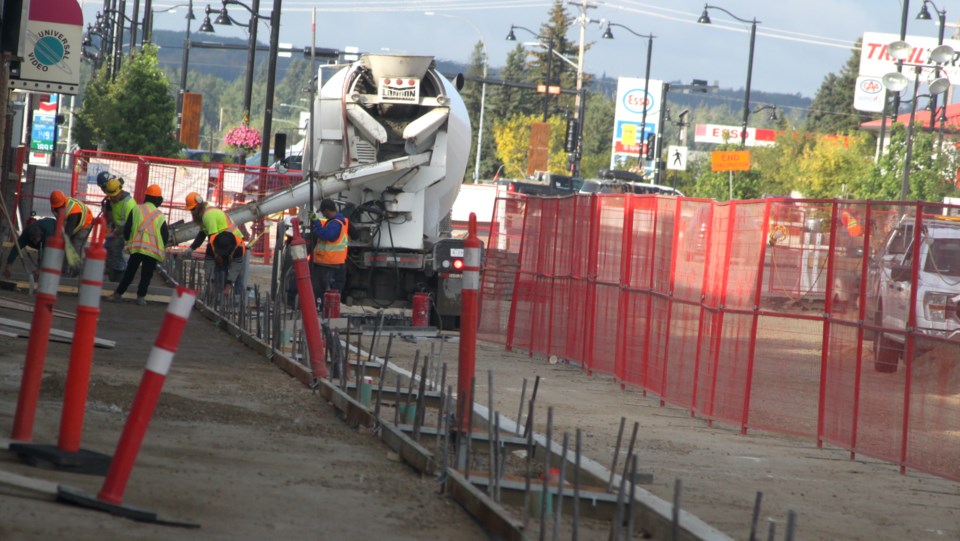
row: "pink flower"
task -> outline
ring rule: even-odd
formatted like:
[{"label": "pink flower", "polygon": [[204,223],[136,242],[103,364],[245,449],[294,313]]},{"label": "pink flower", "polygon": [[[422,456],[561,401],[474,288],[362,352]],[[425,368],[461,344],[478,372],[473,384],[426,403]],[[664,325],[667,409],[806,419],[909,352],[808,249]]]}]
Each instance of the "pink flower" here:
[{"label": "pink flower", "polygon": [[259,132],[245,124],[241,125],[228,131],[224,140],[225,144],[236,150],[242,151],[246,153],[252,152],[256,150],[261,146],[262,142]]}]

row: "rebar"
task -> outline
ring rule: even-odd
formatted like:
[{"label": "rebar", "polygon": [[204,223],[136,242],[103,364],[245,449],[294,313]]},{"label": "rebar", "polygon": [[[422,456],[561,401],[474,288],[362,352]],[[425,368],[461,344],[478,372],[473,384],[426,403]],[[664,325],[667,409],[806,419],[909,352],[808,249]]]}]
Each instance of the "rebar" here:
[{"label": "rebar", "polygon": [[[534,444],[533,439],[533,431],[528,428],[526,431],[527,444],[526,449],[526,466],[525,483],[523,521],[523,531],[527,533],[530,513],[530,506],[533,448]],[[528,404],[527,426],[532,425],[534,414],[534,402],[531,400]]]},{"label": "rebar", "polygon": [[425,418],[424,416],[425,404],[425,388],[427,376],[429,369],[429,357],[425,357],[423,367],[421,371],[420,379],[416,403],[414,417],[413,436],[415,441],[419,442],[421,427]]},{"label": "rebar", "polygon": [[682,480],[678,478],[675,481],[672,510],[672,541],[679,541],[680,535],[680,500],[682,488]]},{"label": "rebar", "polygon": [[546,537],[546,525],[547,503],[549,498],[551,455],[552,451],[551,448],[552,428],[553,410],[552,406],[547,408],[547,418],[544,465],[540,512],[540,528],[539,537],[540,541],[545,541]]},{"label": "rebar", "polygon": [[565,481],[568,445],[569,434],[564,431],[562,442],[562,449],[560,462],[556,504],[554,512],[554,520],[552,536],[552,541],[557,541],[560,527],[563,502],[563,492]]},{"label": "rebar", "polygon": [[415,357],[413,367],[408,378],[408,387],[404,402],[403,423],[406,424],[406,419],[410,416],[411,408],[411,403],[415,378],[419,363],[420,350],[418,349],[415,354]]},{"label": "rebar", "polygon": [[518,410],[517,421],[515,427],[515,435],[520,437],[520,428],[522,424],[522,415],[527,384],[527,379],[523,378],[522,388],[520,398]]},{"label": "rebar", "polygon": [[494,473],[495,455],[493,425],[492,421],[493,403],[493,374],[492,370],[487,370],[488,382],[488,441],[489,453],[488,482],[487,491],[489,496],[493,497],[494,491]]},{"label": "rebar", "polygon": [[619,455],[626,419],[625,417],[621,417],[616,443],[607,489],[608,493],[612,492],[613,484],[616,470],[617,470]]},{"label": "rebar", "polygon": [[572,541],[578,541],[579,514],[580,494],[581,449],[582,447],[582,432],[580,428],[577,428],[575,438],[575,456],[574,479],[574,493],[572,525]]},{"label": "rebar", "polygon": [[749,536],[749,541],[756,541],[756,535],[760,512],[761,506],[761,502],[763,493],[761,491],[757,491],[753,511]]}]

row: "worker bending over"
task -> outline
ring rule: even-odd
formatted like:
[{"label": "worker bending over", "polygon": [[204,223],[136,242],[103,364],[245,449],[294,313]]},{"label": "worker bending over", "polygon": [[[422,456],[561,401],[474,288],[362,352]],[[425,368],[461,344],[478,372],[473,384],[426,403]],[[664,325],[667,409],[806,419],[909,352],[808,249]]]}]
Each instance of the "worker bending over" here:
[{"label": "worker bending over", "polygon": [[[190,247],[191,250],[196,250],[209,238],[205,256],[205,266],[206,276],[212,280],[218,276],[216,271],[220,270],[219,278],[223,278],[223,293],[228,295],[233,293],[235,288],[242,290],[244,262],[246,249],[243,233],[224,211],[210,205],[196,192],[190,192],[185,199],[185,208],[190,211],[194,222],[200,226],[200,230]],[[222,235],[234,236],[234,239],[222,239],[218,245],[222,248],[219,254],[215,253],[215,242]],[[226,270],[216,262],[218,254],[222,263],[226,265]],[[233,251],[227,258],[228,245],[233,246]]]},{"label": "worker bending over", "polygon": [[[39,251],[39,260],[42,261],[43,252],[47,239],[55,234],[56,226],[56,219],[47,217],[37,220],[26,226],[18,238],[17,245],[13,247],[8,255],[4,269],[2,274],[7,278],[11,277],[12,271],[12,265],[23,250],[28,246]],[[35,278],[39,278],[39,268],[32,270]]]},{"label": "worker bending over", "polygon": [[69,253],[66,258],[68,265],[68,274],[77,275],[81,266],[81,259],[83,255],[83,249],[90,232],[94,216],[87,205],[71,197],[67,197],[61,190],[53,190],[49,197],[51,207],[55,212],[62,208],[65,208],[64,240],[71,245],[76,256],[76,260],[71,262]]},{"label": "worker bending over", "polygon": [[158,185],[149,185],[146,191],[143,204],[134,206],[124,223],[122,237],[130,254],[129,262],[116,290],[109,300],[119,302],[122,296],[131,283],[139,267],[140,273],[136,304],[145,305],[147,292],[156,267],[164,259],[165,247],[169,240],[169,234],[165,218],[159,208],[163,201],[161,189]]}]

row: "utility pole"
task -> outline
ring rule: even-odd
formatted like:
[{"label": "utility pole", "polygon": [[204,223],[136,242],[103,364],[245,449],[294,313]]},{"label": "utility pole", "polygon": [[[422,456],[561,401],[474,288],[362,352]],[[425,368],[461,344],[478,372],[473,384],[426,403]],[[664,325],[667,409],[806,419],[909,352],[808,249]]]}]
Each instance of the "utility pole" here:
[{"label": "utility pole", "polygon": [[568,0],[568,4],[577,7],[580,13],[577,19],[579,23],[579,37],[576,90],[575,105],[573,113],[577,128],[577,137],[576,148],[572,157],[571,170],[572,176],[579,177],[583,143],[583,118],[584,114],[583,72],[585,45],[585,32],[587,24],[591,22],[587,14],[588,9],[597,9],[597,5],[586,0]]}]

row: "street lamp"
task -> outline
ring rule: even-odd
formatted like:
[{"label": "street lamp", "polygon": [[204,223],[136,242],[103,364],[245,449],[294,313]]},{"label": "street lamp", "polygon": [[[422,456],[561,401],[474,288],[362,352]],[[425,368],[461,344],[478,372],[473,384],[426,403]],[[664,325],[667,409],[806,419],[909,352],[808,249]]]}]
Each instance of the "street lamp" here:
[{"label": "street lamp", "polygon": [[481,84],[481,97],[480,110],[478,124],[477,147],[475,159],[475,168],[473,178],[474,183],[479,183],[479,176],[482,150],[483,132],[486,86],[486,81],[488,74],[488,67],[487,50],[484,35],[476,25],[468,18],[456,15],[427,11],[423,13],[428,16],[438,16],[463,20],[473,28],[478,33],[482,47],[482,76],[484,80]]},{"label": "street lamp", "polygon": [[743,23],[750,24],[750,38],[747,75],[741,131],[741,147],[744,147],[747,134],[747,125],[750,112],[749,103],[750,99],[755,42],[757,25],[761,23],[755,17],[751,20],[743,19],[735,15],[722,7],[705,4],[703,11],[697,22],[701,24],[711,24],[712,22],[709,16],[708,9],[716,9],[722,11],[736,20]]},{"label": "street lamp", "polygon": [[143,36],[141,46],[148,43],[152,43],[153,27],[153,22],[155,14],[168,13],[175,13],[176,9],[183,7],[188,7],[188,13],[186,17],[189,20],[195,20],[195,17],[192,6],[192,0],[189,3],[176,5],[168,8],[157,10],[147,10],[142,24],[143,30]]},{"label": "street lamp", "polygon": [[[268,18],[259,14],[260,0],[252,0],[252,7],[236,0],[221,0],[222,6],[213,24],[224,26],[231,26],[235,25],[247,28],[248,34],[248,48],[243,103],[243,115],[244,123],[249,121],[251,108],[253,77],[256,49],[258,20]],[[234,19],[230,15],[227,8],[228,5],[237,5],[247,10],[251,16],[250,20],[245,24]],[[205,11],[206,17],[199,31],[212,33],[215,31],[213,26],[209,24],[210,16],[215,10],[208,4]]]},{"label": "street lamp", "polygon": [[[909,190],[909,172],[912,155],[913,137],[913,131],[921,74],[928,65],[903,63],[899,65],[913,66],[915,75],[911,103],[911,110],[907,128],[904,164],[901,183],[900,200],[906,200]],[[898,71],[889,73],[883,76],[882,80],[886,89],[898,94],[908,86],[909,82],[906,76]],[[953,60],[954,50],[946,45],[941,45],[930,51],[929,59],[934,65],[938,76],[940,65]],[[909,55],[913,49],[903,40],[889,44],[887,49],[894,58],[901,60]],[[951,84],[947,77],[938,77],[928,84],[930,95],[935,96],[948,90]]]},{"label": "street lamp", "polygon": [[[927,8],[927,4],[932,5],[937,14],[939,26],[938,29],[938,46],[943,45],[946,20],[946,10],[940,10],[936,4],[931,0],[924,0],[921,9],[916,18],[919,20],[931,20],[931,16]],[[938,96],[934,95],[931,99],[930,109],[931,113],[929,132],[932,133],[934,129],[934,115],[937,109]],[[941,138],[944,123],[946,119],[945,110],[941,117]],[[949,98],[945,100],[945,105],[949,100]]]},{"label": "street lamp", "polygon": [[764,110],[772,110],[768,117],[768,121],[775,122],[780,119],[777,114],[777,105],[763,105],[751,111],[751,114],[755,114],[760,112]]},{"label": "street lamp", "polygon": [[[655,36],[651,34],[646,35],[637,33],[628,27],[618,23],[608,22],[607,27],[602,36],[603,39],[614,39],[611,27],[616,26],[624,29],[636,36],[642,38],[647,38],[646,66],[645,70],[644,89],[644,100],[641,121],[641,132],[640,143],[638,153],[638,165],[642,170],[643,166],[643,148],[646,143],[646,122],[649,99],[649,85],[652,54],[652,47]],[[646,155],[650,156],[650,149],[647,149]],[[663,123],[663,118],[658,120]]]},{"label": "street lamp", "polygon": [[[549,114],[549,97],[550,99],[549,87],[552,81],[552,60],[554,51],[553,46],[553,41],[549,40],[545,46],[548,48],[543,107],[543,122],[547,122]],[[543,36],[525,27],[517,25],[511,25],[509,32],[505,39],[508,41],[518,41],[513,30],[520,29],[532,34],[542,44]]]},{"label": "street lamp", "polygon": [[107,54],[111,55],[108,65],[111,80],[120,70],[123,44],[123,34],[126,29],[125,22],[130,22],[132,26],[135,22],[122,11],[113,9],[106,9],[103,13],[97,12],[96,17],[97,22],[94,28],[101,36],[102,40],[106,43]]}]

